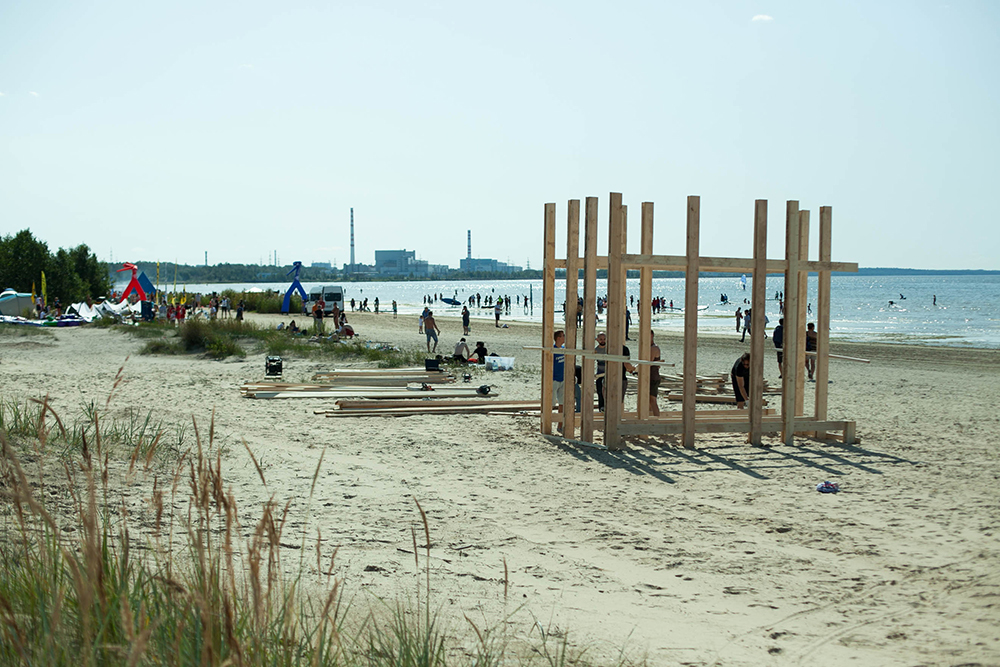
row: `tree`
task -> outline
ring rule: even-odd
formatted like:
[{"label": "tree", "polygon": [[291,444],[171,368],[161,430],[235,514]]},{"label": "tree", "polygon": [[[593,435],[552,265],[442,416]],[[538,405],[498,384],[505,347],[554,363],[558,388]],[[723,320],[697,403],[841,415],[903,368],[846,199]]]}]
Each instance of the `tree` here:
[{"label": "tree", "polygon": [[105,264],[99,261],[86,244],[67,250],[60,248],[54,256],[49,250],[47,244],[34,238],[27,228],[16,235],[0,238],[0,289],[9,287],[21,292],[30,292],[34,284],[36,293],[41,294],[41,273],[46,272],[47,294],[50,301],[57,297],[65,304],[82,301],[87,297],[99,297],[108,295],[113,286]]},{"label": "tree", "polygon": [[7,236],[0,239],[0,288],[12,288],[20,292],[30,292],[33,282],[40,292],[40,283],[41,273],[45,268],[50,256],[47,244],[34,238],[30,230],[24,229],[15,236]]}]

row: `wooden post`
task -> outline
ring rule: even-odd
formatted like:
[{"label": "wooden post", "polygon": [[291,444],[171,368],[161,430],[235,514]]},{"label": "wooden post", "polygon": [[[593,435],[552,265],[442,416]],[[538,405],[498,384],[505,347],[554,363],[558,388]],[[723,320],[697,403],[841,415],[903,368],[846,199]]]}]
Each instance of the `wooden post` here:
[{"label": "wooden post", "polygon": [[783,423],[782,440],[787,446],[793,444],[796,393],[798,388],[795,370],[799,354],[798,316],[799,288],[799,219],[798,202],[790,200],[786,202],[786,245],[785,249],[786,267],[784,283],[784,317],[785,321],[783,353],[782,416]]},{"label": "wooden post", "polygon": [[[554,322],[555,253],[555,203],[545,204],[544,221],[544,247],[542,329],[542,347],[552,348],[553,344]],[[542,353],[541,409],[541,432],[549,436],[552,432],[552,411],[553,359],[551,354]]]},{"label": "wooden post", "polygon": [[[638,343],[639,347],[638,359],[650,360],[651,328],[652,268],[644,265],[640,270],[640,290],[639,301],[636,308],[636,319],[639,329]],[[641,235],[641,254],[651,255],[653,251],[653,217],[654,207],[652,202],[644,202],[642,206]],[[640,363],[638,373],[638,396],[637,411],[640,419],[647,419],[649,415],[649,380],[651,367]]]},{"label": "wooden post", "polygon": [[697,355],[698,295],[700,232],[700,196],[688,196],[687,201],[686,271],[685,276],[685,320],[683,370],[683,400],[682,404],[683,442],[684,447],[695,448],[695,422],[697,379]]},{"label": "wooden post", "polygon": [[[797,334],[799,343],[797,347],[796,368],[796,380],[799,390],[796,395],[795,410],[795,416],[804,416],[804,398],[806,391],[805,375],[807,306],[808,298],[808,270],[800,270],[798,274],[798,311]],[[808,261],[809,231],[809,220],[810,214],[809,210],[799,211],[799,251],[798,255],[800,262]]]},{"label": "wooden post", "polygon": [[751,378],[750,397],[750,442],[760,447],[762,439],[763,384],[764,380],[764,342],[766,307],[767,217],[767,200],[755,200],[754,229],[754,267],[752,291],[751,336],[751,365],[750,372]]},{"label": "wooden post", "polygon": [[[578,286],[580,200],[570,200],[568,204],[565,306],[564,310],[565,318],[566,345],[567,349],[577,349],[577,320],[578,304],[577,300]],[[563,437],[573,439],[575,435],[575,356],[565,355],[564,376],[565,383],[563,405]]]},{"label": "wooden post", "polygon": [[[831,285],[831,272],[820,270],[818,276],[817,321],[818,332],[816,366],[815,421],[827,421],[829,366],[830,305]],[[832,207],[825,206],[820,208],[820,219],[818,261],[831,261],[832,224]],[[817,437],[826,438],[826,432],[817,432]]]},{"label": "wooden post", "polygon": [[[608,349],[612,354],[620,354],[623,346],[623,306],[621,296],[623,292],[622,255],[621,251],[624,233],[622,198],[621,193],[611,193],[609,210],[610,228],[609,232],[607,281],[608,293],[608,301],[606,314]],[[616,450],[622,447],[618,429],[623,411],[622,381],[624,369],[621,363],[607,362],[605,382],[605,419],[604,442],[609,450]]]},{"label": "wooden post", "polygon": [[[587,196],[585,205],[584,264],[584,318],[582,347],[586,349],[594,349],[596,336],[596,295],[598,209],[598,198]],[[584,358],[582,377],[582,397],[581,440],[593,442],[594,424],[594,412],[593,403],[595,391],[595,373],[594,362]]]}]

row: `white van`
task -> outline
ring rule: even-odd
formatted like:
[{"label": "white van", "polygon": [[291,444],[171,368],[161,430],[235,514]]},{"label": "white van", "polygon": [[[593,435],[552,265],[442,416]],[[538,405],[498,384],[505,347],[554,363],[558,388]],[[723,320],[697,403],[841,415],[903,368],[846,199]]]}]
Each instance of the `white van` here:
[{"label": "white van", "polygon": [[307,313],[311,313],[313,305],[322,297],[325,304],[324,313],[331,313],[335,304],[341,313],[344,309],[344,292],[342,287],[334,285],[335,286],[322,286],[314,287],[309,290],[309,297],[305,307]]}]

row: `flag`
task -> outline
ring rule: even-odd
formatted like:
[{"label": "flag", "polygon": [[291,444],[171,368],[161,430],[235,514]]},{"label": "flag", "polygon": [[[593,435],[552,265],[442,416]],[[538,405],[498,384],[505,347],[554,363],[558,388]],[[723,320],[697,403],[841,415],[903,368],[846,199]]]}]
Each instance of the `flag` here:
[{"label": "flag", "polygon": [[43,270],[41,273],[41,292],[43,305],[47,305],[47,297],[46,278]]}]

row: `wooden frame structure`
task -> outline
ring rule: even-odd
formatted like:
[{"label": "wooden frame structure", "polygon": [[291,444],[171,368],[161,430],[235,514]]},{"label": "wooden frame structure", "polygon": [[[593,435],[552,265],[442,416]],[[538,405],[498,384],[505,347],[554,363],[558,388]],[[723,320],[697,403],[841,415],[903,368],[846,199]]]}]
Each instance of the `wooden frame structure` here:
[{"label": "wooden frame structure", "polygon": [[[700,256],[700,196],[688,196],[686,216],[686,255],[653,255],[653,203],[641,204],[641,253],[628,254],[626,238],[627,212],[620,193],[610,193],[608,256],[597,257],[598,200],[594,197],[585,198],[584,255],[580,258],[580,200],[568,201],[566,259],[556,258],[556,204],[544,205],[544,254],[542,332],[541,433],[552,436],[554,424],[562,424],[562,437],[574,440],[578,425],[580,442],[593,442],[594,430],[604,430],[604,445],[611,450],[621,448],[622,436],[680,434],[684,447],[694,447],[696,433],[721,432],[748,433],[751,444],[760,445],[763,433],[780,433],[782,441],[790,445],[796,433],[825,438],[828,432],[840,432],[845,443],[855,442],[855,422],[827,420],[831,271],[857,272],[857,263],[831,262],[832,207],[820,207],[819,260],[809,261],[809,211],[800,211],[797,200],[786,202],[785,259],[767,259],[767,200],[756,200],[754,211],[754,250],[752,259]],[[700,272],[740,272],[760,276],[784,273],[784,331],[781,412],[778,416],[763,407],[764,335],[751,334],[751,393],[748,411],[696,410],[698,282]],[[682,410],[649,418],[649,374],[650,370],[652,275],[654,270],[684,271],[685,277]],[[596,270],[607,269],[606,349],[620,352],[624,342],[627,270],[640,270],[638,361],[638,411],[625,414],[622,393],[623,356],[593,354],[596,338]],[[565,332],[566,380],[562,414],[553,413],[553,336],[555,329],[555,269],[566,268]],[[809,272],[818,272],[816,389],[813,414],[804,415],[807,282]],[[763,332],[765,323],[766,279],[752,281],[751,332]],[[595,389],[593,360],[602,357],[606,360],[604,421],[595,423],[593,400]],[[574,358],[583,358],[581,414],[574,414]],[[583,266],[583,339],[578,341],[577,321],[579,270]]]}]

